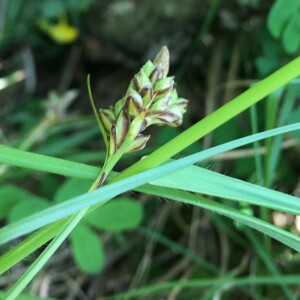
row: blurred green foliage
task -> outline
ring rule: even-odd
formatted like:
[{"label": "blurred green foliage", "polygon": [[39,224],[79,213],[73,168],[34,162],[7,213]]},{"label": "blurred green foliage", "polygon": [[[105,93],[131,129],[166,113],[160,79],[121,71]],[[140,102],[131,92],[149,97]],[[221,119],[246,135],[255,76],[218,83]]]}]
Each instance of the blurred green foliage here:
[{"label": "blurred green foliage", "polygon": [[[135,228],[143,221],[143,207],[141,203],[130,198],[122,197],[114,200],[95,210],[85,218],[76,228],[70,236],[70,242],[71,248],[75,261],[82,271],[89,273],[95,273],[100,271],[104,265],[105,261],[105,256],[103,246],[100,238],[95,229],[113,233],[118,233]],[[11,223],[38,212],[51,206],[51,202],[47,199],[34,194],[11,184],[5,184],[0,187],[0,220],[7,220]],[[90,186],[90,182],[77,179],[68,179],[59,186],[55,193],[54,199],[54,203],[58,203],[87,192]]]},{"label": "blurred green foliage", "polygon": [[274,38],[280,39],[287,54],[294,54],[299,51],[300,45],[300,0],[288,0],[290,1],[282,0],[276,0],[269,13],[267,22],[268,28]]}]

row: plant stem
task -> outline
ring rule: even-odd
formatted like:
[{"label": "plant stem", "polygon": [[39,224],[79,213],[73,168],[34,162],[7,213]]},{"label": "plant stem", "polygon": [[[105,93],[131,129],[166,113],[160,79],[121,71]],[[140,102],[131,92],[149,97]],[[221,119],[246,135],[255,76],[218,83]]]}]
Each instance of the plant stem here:
[{"label": "plant stem", "polygon": [[[85,216],[89,209],[88,207],[66,219],[63,224],[61,221],[56,222],[49,233],[53,236],[56,235],[55,237],[47,247],[28,269],[19,279],[10,290],[4,299],[5,300],[13,300],[17,298],[22,291],[47,262],[72,231],[81,220]],[[111,171],[115,165],[125,152],[132,140],[131,136],[129,134],[128,136],[114,155],[108,158],[105,163],[100,173],[87,192],[90,192],[101,187],[104,183],[108,175]],[[97,208],[105,204],[106,202],[97,205]]]},{"label": "plant stem", "polygon": [[[55,223],[50,233],[51,235],[55,234],[56,236],[42,253],[27,270],[19,279],[9,291],[4,299],[5,300],[12,300],[16,299],[27,285],[34,277],[47,262],[72,231],[80,221],[85,215],[90,208],[86,208],[66,219],[63,224],[61,221]],[[102,169],[99,175],[88,190],[90,192],[96,189],[101,186],[104,182],[107,176],[106,170]],[[103,205],[104,203],[100,204]]]}]

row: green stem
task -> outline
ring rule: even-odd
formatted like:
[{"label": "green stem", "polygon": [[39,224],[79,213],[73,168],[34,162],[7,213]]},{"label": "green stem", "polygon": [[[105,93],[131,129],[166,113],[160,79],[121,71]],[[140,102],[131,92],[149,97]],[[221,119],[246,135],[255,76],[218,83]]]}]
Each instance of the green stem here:
[{"label": "green stem", "polygon": [[63,242],[80,221],[84,216],[88,209],[88,207],[68,219],[66,224],[60,232],[52,241],[42,253],[35,261],[19,279],[15,284],[8,292],[4,300],[12,300],[16,299],[27,285],[47,262],[58,248]]},{"label": "green stem", "polygon": [[[8,292],[4,300],[12,300],[16,299],[27,285],[47,262],[72,231],[80,221],[85,215],[90,208],[86,208],[66,219],[62,220],[50,225],[45,228],[42,228],[38,233],[38,237],[41,231],[45,231],[46,237],[45,235],[44,239],[55,237],[47,247],[42,253],[27,270],[18,280],[14,285]],[[90,192],[96,189],[103,184],[107,176],[105,171],[102,169],[99,175],[88,190]]]},{"label": "green stem", "polygon": [[[42,253],[14,285],[10,290],[4,299],[5,300],[12,300],[16,299],[21,292],[47,262],[72,231],[89,210],[89,207],[87,207],[67,219],[57,222],[48,226],[50,230],[43,228],[40,230],[44,230],[46,234],[44,238],[50,238],[55,237],[52,241]],[[129,133],[124,142],[118,150],[112,157],[108,157],[105,164],[100,173],[87,192],[90,192],[102,186],[108,175],[118,161],[126,151],[129,145],[132,141],[132,138]],[[97,208],[106,203],[104,202],[97,206]]]},{"label": "green stem", "polygon": [[[9,251],[2,255],[1,258],[2,263],[0,267],[0,275],[6,271],[13,265],[17,263],[23,259],[42,245],[46,243],[53,238],[59,233],[61,229],[67,225],[69,219],[66,218],[61,220],[44,227],[35,232],[17,245],[17,256],[15,251]],[[128,137],[116,153],[106,161],[105,165],[100,172],[98,176],[91,186],[89,190],[90,191],[94,190],[100,187],[104,182],[110,172],[121,157],[125,153],[127,148],[131,141],[131,137]],[[105,202],[90,209],[93,210],[106,203]],[[64,165],[62,160],[60,165]],[[0,148],[1,151],[1,145]]]}]

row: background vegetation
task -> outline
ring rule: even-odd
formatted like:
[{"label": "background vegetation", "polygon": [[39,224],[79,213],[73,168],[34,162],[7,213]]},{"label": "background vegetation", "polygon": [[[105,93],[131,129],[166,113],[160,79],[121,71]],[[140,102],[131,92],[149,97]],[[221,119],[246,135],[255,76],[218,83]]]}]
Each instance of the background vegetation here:
[{"label": "background vegetation", "polygon": [[[153,59],[157,51],[164,45],[168,45],[171,56],[171,74],[175,74],[178,92],[190,102],[181,128],[160,127],[150,128],[151,139],[144,150],[124,156],[115,169],[120,172],[161,146],[238,95],[299,55],[300,43],[300,0],[292,0],[288,6],[285,1],[236,0],[186,1],[159,1],[49,0],[40,1],[2,0],[0,6],[0,143],[13,148],[99,167],[105,162],[105,147],[89,103],[86,78],[89,72],[96,108],[106,108],[123,96],[132,77],[149,58]],[[189,169],[159,182],[152,179],[158,190],[145,189],[126,192],[84,218],[27,288],[25,299],[44,297],[55,299],[101,299],[105,297],[125,299],[238,299],[296,299],[300,297],[299,253],[300,209],[296,198],[300,195],[299,166],[299,130],[245,146],[212,156],[197,165],[204,169]],[[65,165],[59,176],[51,173],[50,168],[59,165],[60,161],[52,160],[45,168],[35,155],[25,158],[28,167],[20,169],[21,163],[0,164],[0,223],[3,227],[0,254],[8,253],[25,238],[10,234],[5,245],[5,226],[86,192],[97,173],[96,168],[74,164]],[[231,119],[215,130],[186,148],[182,141],[182,150],[177,159],[254,133],[297,122],[300,118],[300,81],[285,74],[286,81],[271,88],[265,92],[266,99]],[[39,256],[47,243],[4,273],[15,257],[1,260],[0,298]],[[274,194],[227,179],[222,174],[288,194]],[[286,234],[258,223],[251,227],[252,216],[286,230]],[[208,200],[195,207],[195,196],[204,194]],[[10,152],[7,156],[22,160],[24,152]],[[217,172],[210,185],[202,183],[211,175],[210,170]],[[4,148],[0,148],[1,163],[6,153]],[[257,102],[254,92],[249,101]],[[196,194],[181,194],[182,189]],[[234,188],[240,188],[238,197]],[[160,164],[155,159],[152,166]],[[231,106],[233,112],[239,106]],[[266,235],[249,228],[257,229]]]}]

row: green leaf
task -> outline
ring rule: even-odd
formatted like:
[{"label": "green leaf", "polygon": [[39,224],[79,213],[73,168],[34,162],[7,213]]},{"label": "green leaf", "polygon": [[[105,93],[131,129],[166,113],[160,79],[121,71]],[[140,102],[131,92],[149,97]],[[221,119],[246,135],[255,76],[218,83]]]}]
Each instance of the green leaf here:
[{"label": "green leaf", "polygon": [[255,59],[255,64],[258,71],[261,76],[265,76],[275,70],[278,64],[278,59],[274,57],[270,56],[262,56]]},{"label": "green leaf", "polygon": [[9,212],[16,203],[23,198],[27,198],[28,194],[23,190],[12,185],[7,184],[0,187],[0,219],[6,218],[7,217]]},{"label": "green leaf", "polygon": [[95,273],[100,271],[103,266],[104,262],[104,253],[101,241],[95,232],[94,232],[87,226],[81,223],[76,227],[71,234],[70,238],[72,249],[71,247],[76,262],[81,269],[85,272],[90,273]]},{"label": "green leaf", "polygon": [[202,168],[194,166],[190,166],[181,170],[174,172],[152,182],[153,185],[184,190],[233,200],[246,202],[252,204],[270,208],[281,211],[285,211],[290,213],[299,214],[300,210],[300,202],[299,198],[285,194],[253,184],[227,176]]},{"label": "green leaf", "polygon": [[137,227],[141,222],[143,218],[143,206],[138,202],[128,198],[118,198],[108,203],[89,214],[84,220],[88,223],[96,227],[104,230],[117,232]]},{"label": "green leaf", "polygon": [[69,218],[63,222],[56,223],[55,225],[59,224],[61,225],[57,227],[61,229],[59,232],[34,262],[22,275],[17,281],[10,289],[7,294],[5,300],[13,300],[17,298],[25,287],[27,286],[37,273],[46,263],[55,252],[62,243],[68,236],[87,212],[87,209],[83,209],[78,213]]},{"label": "green leaf", "polygon": [[290,18],[294,11],[296,11],[299,5],[299,1],[297,0],[289,0],[287,4],[287,0],[277,0],[273,6],[272,7],[270,12],[268,16],[267,23],[268,28],[271,33],[275,38],[279,38],[280,37],[282,33],[284,28],[289,21]]},{"label": "green leaf", "polygon": [[[292,54],[296,53],[299,48],[300,44],[300,25],[299,27],[300,12],[296,12],[298,11],[296,9],[291,17],[287,25],[284,29],[282,37],[282,40],[284,48],[288,54]],[[286,5],[290,7],[290,4]]]},{"label": "green leaf", "polygon": [[214,201],[203,198],[185,191],[177,190],[168,188],[164,188],[158,189],[155,187],[148,186],[143,188],[143,192],[146,192],[150,194],[174,200],[180,201],[181,203],[190,204],[204,208],[216,213],[226,216],[234,220],[246,225],[267,235],[275,239],[297,251],[300,252],[300,237],[290,233],[267,222],[261,220],[252,216],[245,214],[240,211]]},{"label": "green leaf", "polygon": [[68,179],[60,186],[55,195],[54,200],[57,203],[59,203],[87,192],[91,184],[89,181],[87,181],[75,178],[70,178],[72,179]]},{"label": "green leaf", "polygon": [[10,223],[14,222],[31,215],[35,213],[39,212],[49,207],[50,207],[50,203],[46,200],[42,198],[39,198],[35,196],[35,198],[27,199],[23,201],[19,201],[11,210],[8,215],[8,219]]},{"label": "green leaf", "polygon": [[0,145],[0,162],[31,169],[36,170],[52,173],[69,177],[73,177],[87,179],[95,179],[99,173],[99,168],[91,166],[87,166],[83,164],[52,157],[34,153],[18,150],[4,145]]}]

